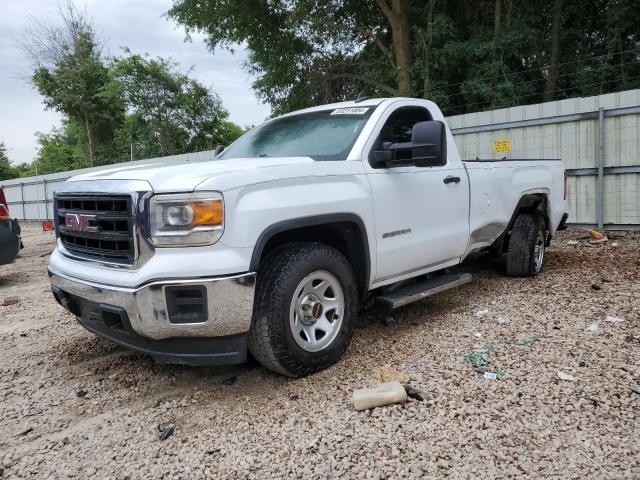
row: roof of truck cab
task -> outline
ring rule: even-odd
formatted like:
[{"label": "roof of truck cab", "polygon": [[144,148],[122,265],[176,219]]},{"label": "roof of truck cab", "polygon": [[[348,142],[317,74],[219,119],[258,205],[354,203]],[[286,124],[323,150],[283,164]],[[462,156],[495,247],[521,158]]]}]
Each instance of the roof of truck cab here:
[{"label": "roof of truck cab", "polygon": [[299,114],[340,108],[351,107],[364,107],[377,106],[383,102],[390,99],[386,98],[370,98],[359,102],[353,101],[348,101],[321,105],[300,110],[290,112],[282,115],[283,116],[295,115]]}]

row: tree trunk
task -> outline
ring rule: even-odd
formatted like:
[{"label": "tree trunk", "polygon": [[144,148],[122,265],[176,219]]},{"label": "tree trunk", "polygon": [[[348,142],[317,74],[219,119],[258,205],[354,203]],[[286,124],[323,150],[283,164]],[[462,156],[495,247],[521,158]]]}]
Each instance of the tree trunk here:
[{"label": "tree trunk", "polygon": [[554,96],[554,92],[557,88],[556,82],[558,74],[558,65],[560,57],[560,50],[561,46],[560,42],[562,18],[563,0],[554,0],[552,17],[551,40],[551,55],[549,69],[545,84],[544,97],[544,101],[551,101]]},{"label": "tree trunk", "polygon": [[410,40],[411,36],[410,28],[408,0],[392,0],[392,5],[390,8],[386,0],[377,0],[378,5],[389,22],[392,32],[392,38],[394,50],[397,80],[399,93],[404,96],[411,96],[411,74],[410,70],[411,44]]},{"label": "tree trunk", "polygon": [[494,35],[496,35],[499,31],[501,27],[502,7],[502,0],[495,0],[495,7],[494,28]]},{"label": "tree trunk", "polygon": [[430,57],[433,34],[433,13],[436,1],[437,0],[429,0],[427,16],[427,37],[424,45],[425,55],[425,74],[423,88],[423,98],[428,99],[430,96],[431,85],[430,84]]},{"label": "tree trunk", "polygon": [[95,165],[95,145],[93,135],[92,127],[89,119],[86,114],[84,114],[85,126],[87,137],[87,142],[89,154],[89,166],[92,167]]}]

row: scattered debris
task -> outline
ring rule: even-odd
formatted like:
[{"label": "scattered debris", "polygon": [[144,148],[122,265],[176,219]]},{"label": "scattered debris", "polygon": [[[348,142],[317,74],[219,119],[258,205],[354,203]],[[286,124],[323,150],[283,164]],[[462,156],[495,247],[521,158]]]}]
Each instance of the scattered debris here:
[{"label": "scattered debris", "polygon": [[623,318],[618,317],[610,315],[607,315],[604,320],[605,322],[614,323],[621,323],[625,321]]},{"label": "scattered debris", "polygon": [[408,396],[409,397],[419,401],[424,401],[425,397],[424,396],[421,392],[410,385],[406,384],[405,383],[404,388]]},{"label": "scattered debris", "polygon": [[295,394],[289,397],[289,400],[294,401],[300,400],[299,399],[299,395]]},{"label": "scattered debris", "polygon": [[223,382],[224,385],[231,385],[235,384],[237,380],[237,376],[233,376],[226,378]]},{"label": "scattered debris", "polygon": [[485,310],[481,310],[474,313],[474,317],[475,316],[479,318],[486,316],[488,313],[489,315],[489,309],[483,309]]},{"label": "scattered debris", "polygon": [[17,435],[18,436],[24,436],[30,433],[34,430],[33,427],[28,427]]},{"label": "scattered debris", "polygon": [[402,372],[400,372],[388,367],[379,367],[373,371],[372,379],[379,383],[386,383],[390,382],[397,381],[404,384],[409,382],[410,379],[408,375]]},{"label": "scattered debris", "polygon": [[597,284],[593,284],[592,283],[591,288],[594,290],[598,291],[602,289],[603,288],[599,285]]},{"label": "scattered debris", "polygon": [[2,306],[8,306],[18,304],[20,301],[19,297],[15,296],[9,296],[4,298]]},{"label": "scattered debris", "polygon": [[77,397],[82,398],[84,398],[88,393],[89,392],[83,389],[81,389],[76,392]]},{"label": "scattered debris", "polygon": [[160,440],[163,441],[167,439],[174,433],[175,427],[173,426],[169,426],[165,428],[161,432],[160,436]]},{"label": "scattered debris", "polygon": [[479,367],[481,368],[475,368],[474,371],[480,376],[486,379],[493,380],[495,380],[499,378],[502,379],[506,377],[506,373],[502,371],[497,372],[493,372],[485,368]]},{"label": "scattered debris", "polygon": [[491,365],[489,357],[490,353],[494,351],[494,346],[499,344],[521,346],[533,346],[541,339],[537,336],[536,336],[519,340],[501,340],[491,343],[484,349],[477,349],[472,353],[464,356],[464,360],[470,363],[478,374],[483,375],[488,372],[491,373],[496,373],[498,377],[503,378],[507,375],[504,371],[491,372],[485,368],[481,368]]},{"label": "scattered debris", "polygon": [[44,221],[46,222],[42,222],[42,227],[43,231],[51,231],[55,230],[55,227],[54,222],[50,221]]},{"label": "scattered debris", "polygon": [[610,245],[613,247],[617,247],[619,244],[618,242],[614,242]]},{"label": "scattered debris", "polygon": [[571,375],[561,371],[559,371],[558,370],[557,375],[560,379],[564,381],[568,381],[572,382],[576,381],[576,378]]},{"label": "scattered debris", "polygon": [[464,356],[464,359],[470,363],[475,367],[480,367],[485,366],[490,364],[489,357],[490,351],[484,350],[477,350],[472,353]]},{"label": "scattered debris", "polygon": [[577,245],[580,243],[576,240],[570,240],[566,243],[569,245]]},{"label": "scattered debris", "polygon": [[597,332],[599,328],[598,324],[597,323],[593,323],[584,329],[586,330],[584,331],[591,333]]},{"label": "scattered debris", "polygon": [[596,230],[589,230],[589,233],[591,237],[591,241],[607,241],[607,236],[603,233]]},{"label": "scattered debris", "polygon": [[482,334],[479,332],[475,332],[474,335],[477,338],[482,338]]},{"label": "scattered debris", "polygon": [[374,387],[354,390],[352,397],[352,404],[355,410],[360,411],[386,405],[405,402],[407,399],[407,392],[400,382],[394,381],[387,383],[381,384]]},{"label": "scattered debris", "polygon": [[393,316],[388,315],[386,316],[385,317],[385,324],[387,327],[387,328],[395,330],[397,327],[397,322]]},{"label": "scattered debris", "polygon": [[209,449],[204,452],[207,455],[211,455],[219,452],[222,450],[221,447],[217,447]]},{"label": "scattered debris", "polygon": [[639,387],[631,386],[630,389],[635,393],[639,395],[640,395],[640,389]]},{"label": "scattered debris", "polygon": [[508,318],[499,316],[497,319],[497,323],[500,325],[509,325],[511,322],[512,321]]},{"label": "scattered debris", "polygon": [[606,277],[602,277],[601,280],[604,283],[610,283],[613,281],[610,278]]}]

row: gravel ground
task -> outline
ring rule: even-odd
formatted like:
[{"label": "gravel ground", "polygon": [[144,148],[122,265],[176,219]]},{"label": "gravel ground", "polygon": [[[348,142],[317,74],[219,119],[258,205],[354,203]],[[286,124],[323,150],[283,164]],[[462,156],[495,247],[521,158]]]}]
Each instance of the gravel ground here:
[{"label": "gravel ground", "polygon": [[[510,478],[515,477],[640,478],[640,235],[618,233],[608,243],[590,246],[583,231],[564,231],[547,252],[546,271],[533,280],[502,277],[500,268],[483,259],[472,264],[475,282],[397,312],[398,328],[391,331],[370,312],[364,314],[345,358],[332,368],[300,381],[281,377],[253,365],[218,369],[158,365],[144,356],[121,349],[84,331],[54,300],[49,291],[45,266],[54,236],[31,224],[24,227],[25,248],[15,263],[0,268],[0,299],[17,294],[21,303],[0,308],[0,477],[7,478],[257,478],[392,478],[405,477]],[[349,404],[352,390],[375,384],[376,369],[385,366],[409,377],[411,385],[425,393],[426,399],[357,413]],[[505,374],[495,382],[478,376],[464,355],[488,348],[489,369]],[[607,315],[625,320],[617,323],[605,321]]]}]

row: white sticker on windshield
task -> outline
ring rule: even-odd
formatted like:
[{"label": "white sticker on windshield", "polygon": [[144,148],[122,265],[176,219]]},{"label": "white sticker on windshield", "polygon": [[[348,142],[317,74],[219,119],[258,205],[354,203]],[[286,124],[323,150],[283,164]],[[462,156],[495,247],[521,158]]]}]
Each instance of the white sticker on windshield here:
[{"label": "white sticker on windshield", "polygon": [[366,113],[370,109],[367,107],[346,107],[342,108],[339,108],[332,111],[330,115],[361,115]]}]

